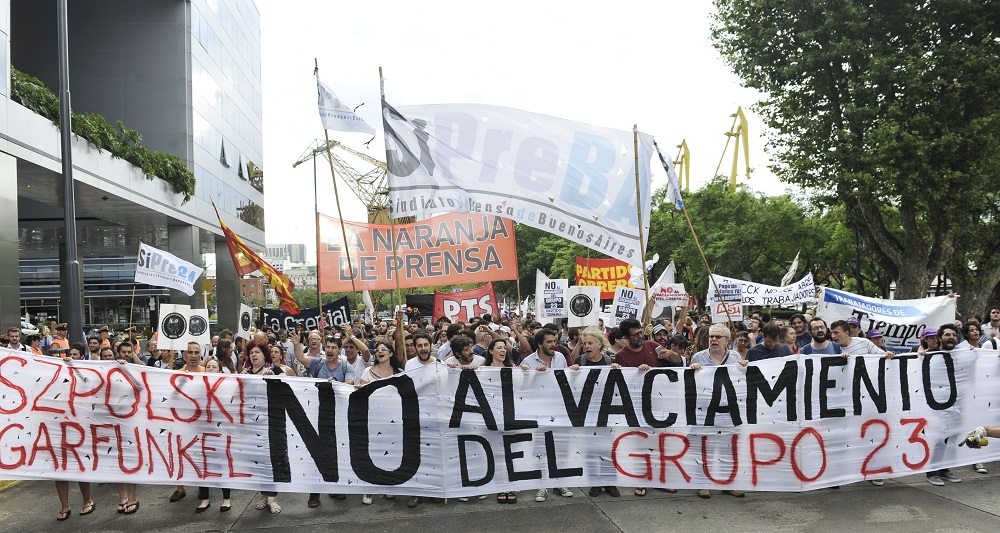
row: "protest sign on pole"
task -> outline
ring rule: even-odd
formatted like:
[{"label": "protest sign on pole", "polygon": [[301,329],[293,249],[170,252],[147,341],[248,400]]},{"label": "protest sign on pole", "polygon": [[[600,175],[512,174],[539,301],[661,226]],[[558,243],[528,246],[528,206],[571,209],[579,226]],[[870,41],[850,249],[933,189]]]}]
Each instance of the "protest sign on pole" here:
[{"label": "protest sign on pole", "polygon": [[568,286],[568,281],[564,279],[549,279],[543,275],[536,283],[536,304],[538,308],[538,312],[535,319],[542,323],[552,322],[556,319],[568,316],[567,305],[567,297],[566,293]]},{"label": "protest sign on pole", "polygon": [[189,340],[200,344],[204,350],[206,346],[210,345],[211,338],[208,309],[191,309],[189,313],[188,330]]},{"label": "protest sign on pole", "polygon": [[187,348],[187,344],[190,339],[189,329],[190,313],[191,309],[189,305],[171,304],[160,304],[159,309],[159,322],[157,330],[158,336],[158,348],[162,350],[183,350]]},{"label": "protest sign on pole", "polygon": [[641,289],[633,289],[626,287],[618,287],[615,292],[612,304],[612,317],[611,326],[618,326],[624,319],[637,319],[641,310],[644,305],[644,301]]},{"label": "protest sign on pole", "polygon": [[578,287],[580,286],[567,287],[564,291],[568,313],[567,327],[578,327],[597,326],[598,324],[600,309],[600,289],[594,286]]},{"label": "protest sign on pole", "polygon": [[237,331],[236,335],[245,339],[250,339],[250,331],[253,324],[252,315],[252,310],[248,305],[241,303],[240,305],[239,320],[237,327]]}]

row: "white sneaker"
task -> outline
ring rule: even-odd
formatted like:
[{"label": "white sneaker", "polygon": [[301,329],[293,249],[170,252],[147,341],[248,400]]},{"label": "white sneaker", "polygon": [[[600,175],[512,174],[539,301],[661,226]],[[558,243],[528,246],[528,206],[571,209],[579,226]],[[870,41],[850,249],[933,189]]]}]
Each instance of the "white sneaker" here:
[{"label": "white sneaker", "polygon": [[544,488],[540,488],[537,492],[535,497],[535,501],[538,502],[542,502],[546,501],[547,497],[547,490]]},{"label": "white sneaker", "polygon": [[477,498],[480,500],[485,500],[490,495],[484,494],[483,495],[479,495]]},{"label": "white sneaker", "polygon": [[975,463],[974,468],[975,472],[982,474],[987,474],[988,472],[984,464],[982,463]]},{"label": "white sneaker", "polygon": [[369,494],[363,494],[362,499],[362,503],[365,505],[370,505],[373,503],[372,496]]},{"label": "white sneaker", "polygon": [[460,497],[459,496],[458,501],[463,502],[468,502],[469,500],[469,498],[467,497]]},{"label": "white sneaker", "polygon": [[875,486],[883,486],[884,484],[884,480],[882,479],[874,479],[870,482]]},{"label": "white sneaker", "polygon": [[563,488],[554,488],[553,491],[556,494],[565,497],[572,497],[575,495],[574,494],[571,490]]}]

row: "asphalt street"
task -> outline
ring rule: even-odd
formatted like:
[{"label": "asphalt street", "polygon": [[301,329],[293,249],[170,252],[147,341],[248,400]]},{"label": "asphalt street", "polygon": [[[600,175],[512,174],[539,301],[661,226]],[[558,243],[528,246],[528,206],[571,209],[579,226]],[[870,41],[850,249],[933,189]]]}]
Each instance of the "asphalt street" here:
[{"label": "asphalt street", "polygon": [[534,502],[534,492],[521,492],[517,504],[498,504],[494,495],[487,499],[466,502],[428,503],[409,509],[405,496],[392,499],[376,498],[373,505],[362,505],[360,494],[337,501],[324,496],[319,508],[307,508],[307,494],[278,494],[283,511],[276,516],[253,508],[260,495],[249,491],[234,491],[232,511],[219,513],[220,491],[212,488],[212,509],[196,515],[196,489],[188,486],[186,498],[173,504],[168,501],[173,486],[139,486],[140,510],[131,516],[116,514],[117,496],[112,485],[94,486],[95,513],[79,517],[82,501],[74,483],[70,492],[73,513],[67,521],[55,521],[59,506],[52,481],[20,481],[0,490],[0,532],[123,532],[146,531],[185,532],[208,531],[398,532],[466,533],[472,531],[543,531],[600,532],[703,531],[777,532],[824,531],[876,532],[986,531],[1000,529],[1000,463],[988,463],[989,474],[976,474],[969,466],[953,469],[964,481],[940,487],[929,485],[922,474],[888,480],[881,488],[864,481],[837,489],[825,489],[801,493],[748,493],[743,499],[715,492],[709,500],[698,498],[692,489],[673,494],[651,489],[646,497],[635,497],[630,489],[622,487],[622,496],[616,499],[604,494],[591,499],[584,488],[574,488],[575,496],[567,499],[550,493],[546,502]]}]

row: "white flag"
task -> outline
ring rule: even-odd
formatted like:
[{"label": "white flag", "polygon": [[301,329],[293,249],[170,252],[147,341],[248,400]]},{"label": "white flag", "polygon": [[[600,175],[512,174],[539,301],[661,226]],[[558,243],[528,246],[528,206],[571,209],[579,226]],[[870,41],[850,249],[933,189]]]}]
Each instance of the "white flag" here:
[{"label": "white flag", "polygon": [[362,294],[362,300],[365,306],[364,314],[364,318],[365,322],[369,324],[374,322],[373,318],[374,314],[374,305],[371,299],[369,290],[364,290]]},{"label": "white flag", "polygon": [[134,281],[160,287],[166,287],[178,290],[190,296],[194,294],[194,283],[202,274],[205,270],[166,252],[140,242]]},{"label": "white flag", "polygon": [[639,132],[638,185],[633,132],[602,128],[520,110],[475,104],[452,104],[393,107],[383,100],[383,110],[391,217],[415,216],[419,219],[440,212],[481,212],[507,218],[560,236],[633,265],[642,266],[639,219],[643,224],[643,233],[648,235],[650,204],[650,166],[653,138]]},{"label": "white flag", "polygon": [[799,256],[798,251],[787,273],[783,277],[779,285],[784,286],[788,285],[794,278],[798,266]]},{"label": "white flag", "polygon": [[664,287],[675,284],[676,266],[672,260],[659,277],[652,285],[650,290],[651,312],[651,317],[660,317],[663,313],[665,307],[673,304],[654,297]]},{"label": "white flag", "polygon": [[679,180],[674,167],[672,160],[669,156],[665,156],[659,149],[658,145],[654,142],[654,146],[667,175],[668,181],[668,186],[666,198],[675,204],[675,210],[682,210],[684,205],[680,189]]},{"label": "white flag", "polygon": [[318,110],[324,129],[352,132],[358,132],[374,134],[375,130],[334,94],[329,87],[320,81],[317,73]]}]

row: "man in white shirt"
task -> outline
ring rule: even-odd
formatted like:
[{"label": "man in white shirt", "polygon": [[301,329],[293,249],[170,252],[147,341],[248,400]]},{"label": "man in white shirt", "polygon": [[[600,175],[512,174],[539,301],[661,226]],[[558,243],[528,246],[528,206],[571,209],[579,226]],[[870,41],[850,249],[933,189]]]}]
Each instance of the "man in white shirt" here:
[{"label": "man in white shirt", "polygon": [[865,338],[861,337],[855,337],[850,334],[851,325],[846,321],[842,320],[837,320],[830,324],[830,331],[832,338],[841,348],[841,355],[846,358],[853,355],[883,355],[887,358],[895,357],[893,352],[884,350]]},{"label": "man in white shirt", "polygon": [[418,330],[412,335],[416,356],[410,359],[408,359],[404,367],[404,371],[409,371],[430,364],[437,362],[437,358],[431,355],[432,345],[430,334],[424,330]]},{"label": "man in white shirt", "polygon": [[475,355],[472,348],[473,342],[472,338],[462,333],[454,336],[449,342],[453,354],[446,358],[443,362],[451,367],[474,368],[481,366],[485,364],[485,358],[479,355]]}]

